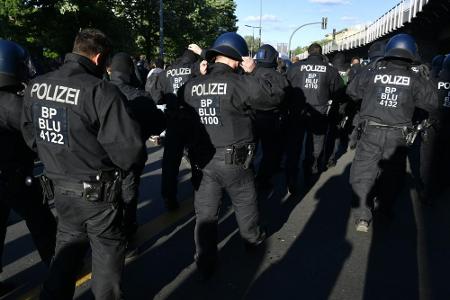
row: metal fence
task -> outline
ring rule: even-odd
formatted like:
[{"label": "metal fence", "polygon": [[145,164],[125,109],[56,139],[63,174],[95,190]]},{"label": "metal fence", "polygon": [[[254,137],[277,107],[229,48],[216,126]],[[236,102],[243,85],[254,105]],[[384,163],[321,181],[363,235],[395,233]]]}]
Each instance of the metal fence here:
[{"label": "metal fence", "polygon": [[395,30],[402,27],[416,17],[416,16],[430,0],[403,0],[375,21],[358,32],[354,34],[337,41],[331,41],[323,46],[323,53],[326,54],[335,51],[343,51],[363,46],[386,35]]}]

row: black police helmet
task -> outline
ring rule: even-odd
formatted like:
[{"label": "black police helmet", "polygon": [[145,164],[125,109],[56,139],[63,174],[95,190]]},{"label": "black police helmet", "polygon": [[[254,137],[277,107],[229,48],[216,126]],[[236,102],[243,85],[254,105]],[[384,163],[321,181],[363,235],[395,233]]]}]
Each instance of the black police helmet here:
[{"label": "black police helmet", "polygon": [[23,47],[16,43],[11,41],[5,40],[0,40],[0,87],[20,85],[21,83],[26,81],[28,76],[28,69],[27,65],[29,60],[29,56],[27,51]]},{"label": "black police helmet", "polygon": [[418,52],[417,45],[414,38],[410,35],[406,34],[397,34],[390,39],[386,45],[385,52],[385,57],[390,57],[406,59],[413,61],[415,61],[417,57]]},{"label": "black police helmet", "polygon": [[437,55],[433,57],[431,65],[433,70],[437,70],[438,71],[442,69],[442,66],[445,59],[445,56],[443,55]]},{"label": "black police helmet", "polygon": [[238,34],[234,32],[228,32],[220,35],[215,41],[212,47],[206,51],[206,59],[210,60],[218,55],[222,55],[238,61],[242,61],[242,56],[248,56],[248,48],[246,43],[244,39]]},{"label": "black police helmet", "polygon": [[444,59],[442,65],[442,70],[446,70],[445,71],[450,73],[450,54],[447,54]]},{"label": "black police helmet", "polygon": [[385,54],[386,43],[383,41],[376,41],[370,46],[368,52],[368,56],[370,60],[373,60],[380,57],[383,57]]},{"label": "black police helmet", "polygon": [[273,46],[266,44],[260,47],[257,51],[255,61],[256,59],[257,64],[261,65],[265,67],[276,67],[279,54]]}]

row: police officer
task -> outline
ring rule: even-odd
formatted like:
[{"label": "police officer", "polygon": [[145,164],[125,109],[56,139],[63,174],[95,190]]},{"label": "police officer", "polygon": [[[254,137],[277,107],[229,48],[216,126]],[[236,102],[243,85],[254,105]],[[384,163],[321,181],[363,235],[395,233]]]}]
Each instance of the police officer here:
[{"label": "police officer", "polygon": [[360,121],[365,123],[362,136],[357,146],[354,160],[351,169],[350,182],[359,203],[356,213],[356,231],[367,232],[372,218],[371,206],[370,202],[374,193],[379,201],[381,210],[383,207],[388,214],[397,189],[400,185],[406,166],[406,151],[405,128],[410,127],[415,106],[430,112],[435,110],[436,93],[428,80],[422,77],[411,68],[418,50],[414,38],[406,34],[398,34],[391,38],[385,48],[385,58],[378,61],[373,69],[362,73],[351,82],[347,89],[347,94],[355,100],[362,99],[360,115]]},{"label": "police officer", "polygon": [[[22,110],[22,95],[24,87],[23,83],[28,80],[28,72],[27,68],[28,56],[27,51],[16,43],[6,40],[0,40],[0,138],[4,146],[0,148],[0,261],[2,256],[9,214],[11,209],[24,219],[43,262],[48,266],[54,253],[56,234],[56,221],[47,204],[43,203],[41,190],[39,185],[33,177],[33,172],[35,155],[24,142],[20,130],[20,118]],[[0,281],[0,297],[8,291],[7,285]],[[0,273],[3,265],[0,263]]]},{"label": "police officer", "polygon": [[419,157],[420,163],[420,180],[418,190],[421,201],[426,204],[432,204],[433,198],[439,194],[447,185],[448,171],[450,168],[450,162],[447,154],[450,150],[450,145],[448,138],[450,131],[450,102],[449,98],[450,94],[450,58],[447,54],[442,61],[441,67],[437,64],[441,60],[439,56],[434,57],[432,64],[433,66],[430,76],[438,93],[438,111],[436,115],[427,117],[426,121],[431,125],[420,134],[420,153]]},{"label": "police officer", "polygon": [[[151,98],[149,93],[139,88],[140,84],[136,77],[134,70],[134,64],[131,58],[127,53],[122,52],[114,55],[111,64],[111,82],[118,87],[121,92],[125,95],[128,101],[125,103],[132,117],[137,121],[140,126],[142,136],[143,146],[145,146],[145,141],[153,134],[158,134],[165,129],[165,117],[162,111],[156,108],[155,104]],[[124,227],[126,236],[129,243],[137,228],[137,223],[136,216],[139,188],[140,176],[144,167],[144,161],[143,164],[136,169],[130,171],[123,179],[122,194],[124,205]]]},{"label": "police officer", "polygon": [[[258,225],[259,220],[253,172],[250,166],[254,149],[254,141],[250,109],[265,110],[272,110],[279,105],[284,93],[279,86],[278,81],[271,73],[255,67],[253,60],[248,55],[248,50],[245,40],[239,35],[231,31],[219,36],[206,54],[206,60],[215,62],[208,67],[208,74],[191,79],[183,88],[179,96],[191,107],[198,122],[205,131],[208,140],[215,149],[210,160],[199,162],[193,159],[192,163],[202,169],[202,178],[195,192],[194,204],[196,216],[195,237],[196,250],[195,259],[200,272],[206,277],[210,276],[214,270],[217,259],[217,227],[219,207],[224,188],[232,200],[241,236],[250,248],[263,242],[265,234]],[[237,73],[240,67],[249,75],[241,75]]]},{"label": "police officer", "polygon": [[[282,141],[280,105],[272,107],[273,109],[255,111],[255,131],[256,137],[260,140],[263,154],[256,177],[256,181],[259,188],[269,189],[273,186],[270,180],[279,167],[281,159],[283,140]],[[261,75],[267,73],[270,78],[273,78],[273,83],[277,85],[280,90],[287,90],[288,83],[285,77],[276,71],[277,66],[278,52],[271,46],[267,44],[260,47],[256,54],[256,67]],[[282,103],[284,99],[275,99],[276,103]],[[254,142],[258,143],[258,139]]]},{"label": "police officer", "polygon": [[343,87],[343,83],[338,71],[327,63],[322,55],[322,47],[318,44],[314,43],[309,46],[308,50],[309,56],[306,60],[298,62],[288,69],[287,78],[291,86],[288,98],[290,102],[290,144],[287,154],[287,176],[288,190],[291,194],[296,192],[298,166],[305,133],[306,131],[306,138],[304,167],[305,177],[308,182],[316,175],[318,175],[320,167],[319,162],[324,146],[325,135],[328,127],[327,117],[328,103],[329,99],[340,99],[339,95],[342,91]]},{"label": "police officer", "polygon": [[121,280],[124,262],[125,240],[122,225],[121,174],[140,166],[146,158],[138,125],[128,114],[124,103],[126,100],[116,87],[102,79],[110,46],[108,38],[101,31],[94,29],[83,29],[76,35],[72,53],[66,55],[64,64],[57,70],[36,78],[30,83],[25,91],[22,126],[25,142],[37,152],[45,167],[45,173],[53,185],[55,205],[58,216],[58,230],[55,256],[50,267],[50,273],[44,284],[41,299],[69,299],[73,296],[77,271],[90,244],[92,251],[92,270],[93,274],[92,291],[96,299],[122,299]]},{"label": "police officer", "polygon": [[447,154],[450,153],[450,142],[449,138],[450,134],[450,54],[447,54],[443,62],[441,71],[437,79],[438,98],[439,108],[436,125],[433,126],[436,133],[435,145],[436,149],[433,153],[438,154],[433,157],[438,161],[433,166],[437,166],[439,183],[438,191],[449,185],[448,184],[450,166],[450,156]]},{"label": "police officer", "polygon": [[179,169],[183,155],[184,145],[183,147],[182,137],[177,136],[175,127],[177,122],[174,117],[177,106],[177,90],[184,85],[190,78],[199,74],[199,68],[197,63],[198,57],[192,50],[185,50],[182,56],[175,61],[172,65],[158,75],[156,82],[153,88],[150,92],[153,99],[158,105],[166,105],[167,127],[164,142],[164,150],[162,164],[161,191],[162,196],[167,209],[171,211],[178,209],[177,193],[177,189]]}]

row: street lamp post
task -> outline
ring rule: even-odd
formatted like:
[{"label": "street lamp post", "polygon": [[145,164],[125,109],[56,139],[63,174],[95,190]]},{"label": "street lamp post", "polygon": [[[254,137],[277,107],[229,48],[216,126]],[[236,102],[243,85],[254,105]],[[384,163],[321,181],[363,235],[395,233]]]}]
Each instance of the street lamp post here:
[{"label": "street lamp post", "polygon": [[300,26],[295,29],[292,33],[289,39],[288,48],[289,55],[289,59],[291,59],[291,41],[294,34],[300,29],[304,27],[309,25],[320,24],[322,25],[322,29],[326,29],[327,28],[327,24],[328,18],[324,17],[323,16],[322,21],[318,22],[307,23]]},{"label": "street lamp post", "polygon": [[261,47],[261,40],[262,36],[261,38],[262,24],[262,0],[260,0],[260,16],[259,31],[259,44],[258,48]]},{"label": "street lamp post", "polygon": [[[257,28],[261,28],[257,26],[245,25],[244,26],[251,28],[252,28],[253,33],[252,34],[252,42],[250,56],[253,57],[255,41],[255,34],[254,29]],[[261,43],[261,40],[258,42]]]},{"label": "street lamp post", "polygon": [[160,26],[159,30],[160,40],[160,51],[159,55],[160,59],[164,60],[164,37],[163,18],[163,0],[161,0],[159,1],[160,7],[160,12],[159,10],[160,20]]}]

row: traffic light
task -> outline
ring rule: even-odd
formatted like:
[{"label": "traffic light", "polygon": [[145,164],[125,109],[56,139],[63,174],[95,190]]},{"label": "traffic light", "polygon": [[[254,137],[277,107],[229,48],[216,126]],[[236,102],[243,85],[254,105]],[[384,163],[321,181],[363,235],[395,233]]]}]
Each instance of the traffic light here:
[{"label": "traffic light", "polygon": [[322,22],[321,26],[323,30],[324,28],[324,30],[327,29],[327,24],[328,18],[326,17],[322,17]]}]

